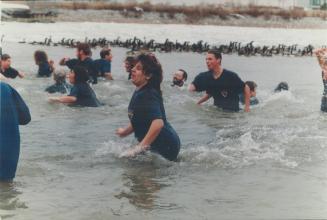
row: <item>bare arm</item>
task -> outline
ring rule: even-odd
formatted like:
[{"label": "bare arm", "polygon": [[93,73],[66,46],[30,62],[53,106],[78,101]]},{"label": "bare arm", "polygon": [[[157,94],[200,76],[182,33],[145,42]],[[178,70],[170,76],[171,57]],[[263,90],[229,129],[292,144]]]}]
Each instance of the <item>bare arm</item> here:
[{"label": "bare arm", "polygon": [[248,85],[245,85],[244,90],[245,107],[245,112],[250,112],[250,98],[251,94],[250,93],[250,89]]},{"label": "bare arm", "polygon": [[18,72],[18,76],[21,78],[24,78],[25,76],[25,74],[21,72]]},{"label": "bare arm", "polygon": [[130,122],[126,128],[119,128],[116,130],[116,134],[120,137],[122,137],[122,138],[127,136],[131,134],[131,132],[132,134],[134,130],[131,123]]},{"label": "bare arm", "polygon": [[52,102],[67,103],[67,104],[71,103],[75,103],[77,100],[77,98],[73,96],[64,96],[60,97],[53,97],[49,98],[49,101]]},{"label": "bare arm", "polygon": [[197,104],[200,105],[210,99],[212,97],[210,95],[206,93],[203,97],[201,97],[199,101],[198,100]]},{"label": "bare arm", "polygon": [[189,92],[195,92],[196,90],[196,88],[193,83],[191,83],[188,88]]},{"label": "bare arm", "polygon": [[106,79],[109,80],[113,80],[113,78],[111,72],[108,72],[104,74]]},{"label": "bare arm", "polygon": [[164,125],[164,123],[162,119],[156,119],[154,120],[153,120],[149,129],[149,130],[146,135],[140,143],[131,149],[126,152],[125,152],[121,155],[124,157],[133,157],[142,152],[148,150],[155,139],[156,139]]}]

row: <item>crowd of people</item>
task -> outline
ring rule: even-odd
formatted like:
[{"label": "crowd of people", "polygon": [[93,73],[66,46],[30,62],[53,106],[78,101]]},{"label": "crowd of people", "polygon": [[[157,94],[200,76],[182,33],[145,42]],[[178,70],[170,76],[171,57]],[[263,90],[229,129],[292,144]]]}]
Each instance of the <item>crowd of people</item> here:
[{"label": "crowd of people", "polygon": [[[161,87],[163,76],[162,65],[153,53],[140,53],[136,55],[128,55],[124,61],[126,71],[128,74],[128,78],[135,87],[135,91],[132,96],[128,106],[128,117],[130,122],[126,127],[117,129],[116,134],[123,138],[133,133],[139,143],[121,155],[125,157],[133,157],[148,150],[159,154],[168,160],[175,161],[179,153],[181,145],[180,139],[177,133],[168,121],[166,116]],[[44,90],[49,93],[58,93],[63,95],[48,98],[50,102],[55,102],[88,107],[97,107],[102,106],[90,84],[98,84],[98,77],[102,77],[108,80],[114,80],[111,72],[112,52],[110,48],[103,48],[100,53],[100,60],[91,60],[92,53],[89,44],[81,43],[76,47],[76,58],[65,57],[60,60],[59,65],[68,67],[70,70],[67,74],[64,69],[55,69],[54,62],[50,60],[45,52],[39,50],[34,53],[34,60],[38,67],[37,77],[49,77],[53,76],[54,84]],[[222,67],[222,55],[218,50],[212,49],[207,52],[206,59],[207,71],[198,74],[188,86],[189,92],[205,92],[203,96],[196,103],[200,105],[213,97],[215,106],[225,111],[236,112],[241,110],[240,103],[244,105],[244,112],[250,112],[250,106],[260,103],[256,97],[257,84],[253,81],[243,81],[236,73]],[[18,125],[26,125],[31,119],[29,109],[15,89],[5,82],[5,78],[22,78],[26,75],[11,67],[11,57],[4,53],[1,57],[0,80],[1,95],[0,164],[0,181],[12,181],[15,176],[18,161],[20,141]],[[327,63],[326,59],[327,49],[319,49],[314,51],[321,67],[324,87],[323,97],[321,103],[321,110],[327,112]],[[176,87],[184,87],[188,77],[187,71],[179,68],[173,75],[171,86]],[[275,92],[289,89],[287,82],[282,82],[277,85]],[[69,83],[65,82],[68,77]]]}]

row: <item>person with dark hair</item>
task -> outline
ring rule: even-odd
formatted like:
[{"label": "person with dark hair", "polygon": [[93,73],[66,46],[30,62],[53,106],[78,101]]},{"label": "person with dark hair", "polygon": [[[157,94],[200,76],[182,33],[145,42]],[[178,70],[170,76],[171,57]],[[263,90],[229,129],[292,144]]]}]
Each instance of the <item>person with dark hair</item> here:
[{"label": "person with dark hair", "polygon": [[217,50],[208,50],[206,57],[206,63],[209,71],[201,73],[197,75],[192,83],[189,87],[189,91],[194,92],[194,91],[199,92],[206,91],[206,95],[199,100],[198,103],[199,105],[206,101],[213,96],[214,99],[214,105],[224,110],[231,111],[239,111],[239,94],[243,92],[245,99],[245,111],[248,112],[250,111],[250,90],[248,86],[241,80],[237,74],[228,70],[222,68],[221,63],[222,58],[221,53]]},{"label": "person with dark hair", "polygon": [[70,70],[74,69],[75,66],[81,66],[85,68],[88,73],[89,77],[90,75],[90,80],[93,84],[97,84],[98,69],[97,69],[96,65],[92,59],[91,57],[92,53],[89,45],[85,43],[81,43],[77,45],[76,52],[76,57],[78,57],[74,59],[66,58],[61,59],[59,63],[61,65],[66,65]]},{"label": "person with dark hair", "polygon": [[52,60],[48,61],[48,57],[46,53],[45,52],[41,50],[36,50],[34,54],[34,59],[37,66],[38,64],[39,69],[38,70],[37,77],[50,77],[52,73],[54,70],[54,64]]},{"label": "person with dark hair", "polygon": [[73,83],[73,86],[68,96],[54,97],[49,98],[50,103],[51,102],[57,102],[76,105],[80,106],[91,107],[96,107],[101,106],[101,104],[96,97],[96,95],[90,86],[87,82],[89,79],[88,73],[84,67],[80,66],[75,66],[73,70],[70,72],[69,76],[69,80],[72,85]]},{"label": "person with dark hair", "polygon": [[129,75],[128,76],[128,80],[132,79],[131,78],[131,75],[133,67],[136,65],[136,60],[134,56],[127,56],[124,61],[124,66],[126,71]]},{"label": "person with dark hair", "polygon": [[133,157],[147,150],[158,153],[165,158],[172,161],[176,159],[180,149],[180,140],[176,132],[168,122],[166,118],[165,110],[160,86],[163,79],[163,74],[161,65],[157,60],[155,56],[151,54],[141,54],[136,58],[137,64],[132,70],[131,81],[137,87],[129,103],[128,114],[130,121],[129,125],[125,128],[119,128],[115,133],[121,137],[125,137],[134,132],[135,136],[139,142],[139,144],[121,155],[125,157]]},{"label": "person with dark hair", "polygon": [[175,86],[182,87],[187,79],[188,76],[186,71],[182,69],[180,69],[176,71],[173,76],[173,81],[171,85],[171,86]]},{"label": "person with dark hair", "polygon": [[16,90],[6,83],[0,81],[0,114],[0,178],[0,182],[10,182],[14,179],[16,171],[19,158],[20,148],[20,140],[19,125],[25,125],[29,123],[31,119],[31,115],[27,106],[21,97]]},{"label": "person with dark hair", "polygon": [[56,83],[46,88],[45,91],[49,93],[63,93],[61,94],[69,93],[72,87],[70,84],[66,83],[66,74],[64,70],[59,70],[61,71],[55,71],[53,75],[53,78],[55,82]]},{"label": "person with dark hair", "polygon": [[314,54],[317,56],[318,62],[321,68],[322,72],[322,79],[324,88],[323,95],[321,101],[321,111],[326,112],[327,112],[327,48],[322,48],[314,51]]},{"label": "person with dark hair", "polygon": [[[257,84],[253,81],[246,81],[245,83],[250,89],[250,106],[259,104],[259,101],[256,96],[256,92]],[[238,96],[240,96],[240,101],[244,106],[245,102],[245,101],[243,93],[242,93]]]},{"label": "person with dark hair", "polygon": [[0,79],[3,78],[16,78],[17,76],[21,78],[25,77],[24,76],[24,74],[11,67],[11,58],[8,54],[5,54],[1,55],[0,72]]},{"label": "person with dark hair", "polygon": [[98,59],[94,61],[99,73],[100,73],[100,76],[105,78],[109,80],[113,80],[113,78],[111,72],[111,62],[113,57],[111,51],[111,49],[107,48],[100,50],[100,55],[101,59]]},{"label": "person with dark hair", "polygon": [[277,92],[285,91],[288,91],[289,90],[289,86],[287,82],[280,82],[274,90],[275,94]]}]

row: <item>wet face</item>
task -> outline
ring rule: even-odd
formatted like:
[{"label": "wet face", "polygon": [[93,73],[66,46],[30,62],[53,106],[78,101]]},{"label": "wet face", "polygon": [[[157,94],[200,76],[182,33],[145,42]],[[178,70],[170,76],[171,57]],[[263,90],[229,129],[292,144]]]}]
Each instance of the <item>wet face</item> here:
[{"label": "wet face", "polygon": [[213,70],[219,67],[220,65],[220,59],[218,59],[213,55],[215,54],[211,54],[209,52],[206,56],[206,62],[208,69],[209,70]]},{"label": "wet face", "polygon": [[6,60],[2,60],[1,63],[1,68],[6,69],[8,69],[10,67],[11,63],[11,59],[10,58]]},{"label": "wet face", "polygon": [[70,83],[73,84],[75,83],[75,75],[74,71],[71,71],[68,75],[67,73],[67,78],[68,78]]},{"label": "wet face", "polygon": [[256,97],[256,89],[253,90],[255,91],[250,91],[250,96],[252,97]]},{"label": "wet face", "polygon": [[105,56],[105,59],[109,61],[112,61],[113,56],[110,52],[110,54]]},{"label": "wet face", "polygon": [[175,72],[174,75],[173,79],[176,80],[180,80],[178,81],[184,80],[183,76],[183,72],[178,70],[178,71]]},{"label": "wet face", "polygon": [[148,82],[149,78],[149,77],[145,75],[142,64],[139,61],[132,70],[131,76],[131,80],[133,84],[137,87],[143,86],[144,85]]}]

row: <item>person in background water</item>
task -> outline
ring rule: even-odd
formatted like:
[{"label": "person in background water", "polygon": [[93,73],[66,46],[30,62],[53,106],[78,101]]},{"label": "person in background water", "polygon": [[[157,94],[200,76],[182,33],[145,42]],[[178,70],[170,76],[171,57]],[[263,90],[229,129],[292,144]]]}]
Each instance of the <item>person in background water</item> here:
[{"label": "person in background water", "polygon": [[245,100],[245,111],[248,112],[250,111],[250,88],[241,80],[237,74],[228,70],[222,68],[221,63],[222,58],[221,53],[217,50],[209,50],[206,56],[206,63],[209,71],[201,73],[197,75],[192,83],[189,87],[189,91],[194,92],[194,91],[199,92],[206,91],[206,95],[201,98],[198,102],[199,105],[206,101],[213,96],[214,100],[214,105],[224,110],[231,111],[235,112],[240,110],[239,105],[239,94],[243,92]]},{"label": "person in background water", "polygon": [[58,102],[62,103],[88,107],[97,107],[101,105],[101,104],[96,97],[96,95],[88,83],[89,77],[89,76],[85,68],[81,66],[75,66],[73,70],[69,73],[68,77],[70,82],[73,86],[68,96],[54,97],[49,98],[50,103],[51,102]]},{"label": "person in background water", "polygon": [[124,66],[126,71],[129,75],[128,76],[128,80],[132,79],[131,78],[131,75],[133,67],[136,65],[136,60],[134,56],[127,56],[124,61]]},{"label": "person in background water", "polygon": [[0,182],[10,182],[14,179],[16,172],[20,151],[20,140],[19,125],[25,125],[29,123],[31,119],[31,115],[27,106],[21,97],[16,90],[9,85],[5,83],[0,81],[0,108],[1,106],[0,115]]},{"label": "person in background water", "polygon": [[61,65],[66,65],[70,70],[74,69],[75,66],[81,66],[85,68],[87,72],[90,77],[90,82],[91,80],[92,84],[97,84],[97,80],[98,72],[97,68],[94,62],[91,57],[92,53],[89,45],[85,43],[81,43],[77,45],[76,52],[76,57],[78,58],[72,59],[68,58],[64,58],[58,63]]},{"label": "person in background water", "polygon": [[3,54],[2,56],[1,54],[0,72],[0,79],[12,78],[16,78],[17,76],[21,78],[25,77],[24,76],[24,74],[11,67],[11,57],[7,54]]},{"label": "person in background water", "polygon": [[141,54],[136,58],[137,62],[136,66],[132,69],[131,80],[136,88],[128,107],[128,114],[130,121],[129,125],[125,128],[118,128],[116,134],[121,137],[125,137],[134,132],[135,137],[140,143],[121,155],[125,157],[133,157],[145,151],[149,150],[157,153],[161,155],[165,158],[172,161],[176,159],[180,149],[180,140],[176,132],[168,122],[166,118],[165,110],[160,86],[163,79],[163,73],[161,65],[157,60],[155,56],[151,54]]},{"label": "person in background water", "polygon": [[55,71],[53,75],[53,78],[55,82],[56,83],[46,88],[45,91],[49,93],[63,93],[61,94],[69,93],[72,87],[70,84],[66,83],[66,74],[64,70],[59,70],[61,71]]},{"label": "person in background water", "polygon": [[101,77],[104,77],[109,80],[113,80],[112,74],[111,71],[111,64],[113,56],[112,57],[111,49],[107,48],[101,50],[100,55],[101,59],[98,59],[94,61],[99,73]]},{"label": "person in background water", "polygon": [[314,54],[317,56],[318,62],[321,68],[322,72],[322,79],[324,88],[323,95],[321,101],[321,111],[326,112],[327,112],[327,48],[322,48],[314,51]]},{"label": "person in background water", "polygon": [[50,77],[52,73],[54,70],[54,63],[51,59],[49,62],[47,54],[44,51],[40,50],[36,50],[34,54],[34,59],[37,66],[38,64],[39,69],[38,70],[37,77]]},{"label": "person in background water", "polygon": [[289,90],[289,86],[287,82],[280,82],[274,90],[275,93],[283,91],[288,91]]},{"label": "person in background water", "polygon": [[[246,81],[245,83],[250,89],[250,106],[259,104],[259,100],[257,99],[256,94],[257,84],[253,81]],[[245,102],[245,101],[243,93],[241,93],[240,96],[240,101],[244,106]]]},{"label": "person in background water", "polygon": [[175,86],[182,87],[187,79],[188,76],[186,71],[182,69],[180,69],[176,71],[173,76],[173,81],[171,85],[171,86]]}]

